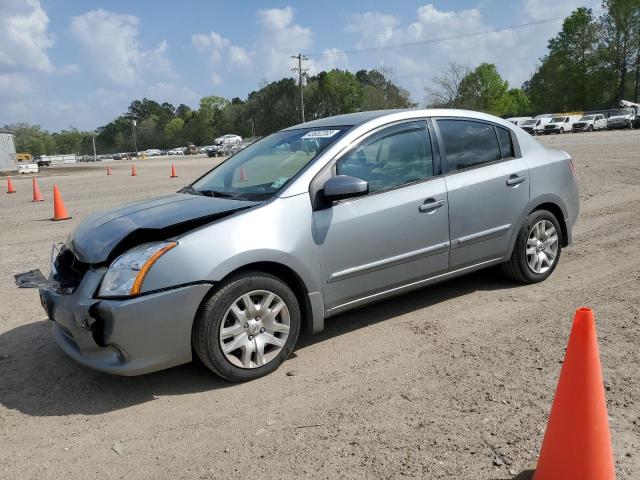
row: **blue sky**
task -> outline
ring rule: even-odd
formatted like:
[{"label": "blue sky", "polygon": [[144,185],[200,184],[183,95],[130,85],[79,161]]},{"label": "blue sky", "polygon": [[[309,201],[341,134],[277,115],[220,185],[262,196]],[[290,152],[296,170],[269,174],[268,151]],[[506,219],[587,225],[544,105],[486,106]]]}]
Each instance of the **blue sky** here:
[{"label": "blue sky", "polygon": [[356,2],[325,0],[321,2],[212,1],[92,0],[0,0],[0,125],[24,121],[35,123],[53,131],[72,125],[82,129],[93,130],[125,111],[131,100],[144,97],[196,106],[202,96],[244,97],[263,83],[290,75],[294,52],[312,54],[308,65],[312,73],[335,67],[355,71],[364,67],[389,69],[397,82],[409,90],[415,102],[423,103],[425,86],[451,61],[473,66],[483,61],[494,62],[510,84],[517,86],[530,77],[551,36],[557,34],[562,22],[552,22],[427,45],[377,50],[359,54],[333,55],[339,51],[395,45],[492,30],[525,23],[565,16],[578,6],[600,7],[600,0],[471,0],[393,1],[364,0]]}]

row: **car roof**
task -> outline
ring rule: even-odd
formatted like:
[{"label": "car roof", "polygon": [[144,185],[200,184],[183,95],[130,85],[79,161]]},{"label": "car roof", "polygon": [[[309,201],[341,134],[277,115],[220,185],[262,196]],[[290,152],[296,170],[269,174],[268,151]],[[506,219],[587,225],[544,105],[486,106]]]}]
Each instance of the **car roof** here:
[{"label": "car roof", "polygon": [[371,122],[378,123],[384,118],[389,117],[390,121],[418,119],[424,117],[452,117],[464,119],[473,119],[489,121],[512,128],[514,124],[499,117],[481,112],[459,109],[389,109],[346,114],[323,118],[292,126],[282,130],[283,131],[307,128],[338,127],[358,127]]},{"label": "car roof", "polygon": [[309,128],[335,126],[353,126],[361,124],[376,118],[394,113],[405,111],[411,111],[408,109],[393,109],[389,110],[382,110],[358,112],[338,115],[310,121],[292,126],[283,130],[291,130],[303,128]]}]

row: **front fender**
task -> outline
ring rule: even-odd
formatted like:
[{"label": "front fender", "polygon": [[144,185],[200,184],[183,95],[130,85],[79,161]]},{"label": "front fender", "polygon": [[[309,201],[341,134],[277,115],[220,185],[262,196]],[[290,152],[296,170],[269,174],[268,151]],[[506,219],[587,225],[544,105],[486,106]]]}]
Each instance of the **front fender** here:
[{"label": "front fender", "polygon": [[[303,283],[315,307],[322,305],[322,289],[318,249],[314,241],[312,215],[309,196],[305,194],[284,198],[277,198],[261,206],[196,229],[177,238],[178,246],[170,250],[153,265],[143,283],[141,292],[145,293],[187,284],[203,282],[218,283],[231,273],[248,265],[259,262],[272,262],[286,267],[296,273]],[[314,310],[314,318],[319,315]]]}]

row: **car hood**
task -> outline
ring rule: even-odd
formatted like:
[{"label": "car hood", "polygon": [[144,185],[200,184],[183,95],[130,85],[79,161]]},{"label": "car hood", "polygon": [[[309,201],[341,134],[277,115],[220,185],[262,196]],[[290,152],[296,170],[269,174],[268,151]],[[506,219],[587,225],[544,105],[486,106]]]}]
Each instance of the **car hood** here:
[{"label": "car hood", "polygon": [[169,238],[236,212],[259,204],[259,202],[208,197],[188,194],[174,194],[169,196],[160,197],[129,204],[109,211],[93,214],[78,225],[70,234],[66,245],[81,262],[92,264],[104,263],[125,250],[141,243]]}]

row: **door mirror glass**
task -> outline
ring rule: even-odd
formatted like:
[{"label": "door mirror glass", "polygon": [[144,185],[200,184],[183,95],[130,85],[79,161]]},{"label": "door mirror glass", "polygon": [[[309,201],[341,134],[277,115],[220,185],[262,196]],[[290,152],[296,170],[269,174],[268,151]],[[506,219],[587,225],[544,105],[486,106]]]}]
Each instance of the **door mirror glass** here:
[{"label": "door mirror glass", "polygon": [[334,201],[368,194],[369,190],[369,186],[368,182],[362,179],[346,175],[338,175],[329,179],[324,186],[324,197],[329,201]]}]

